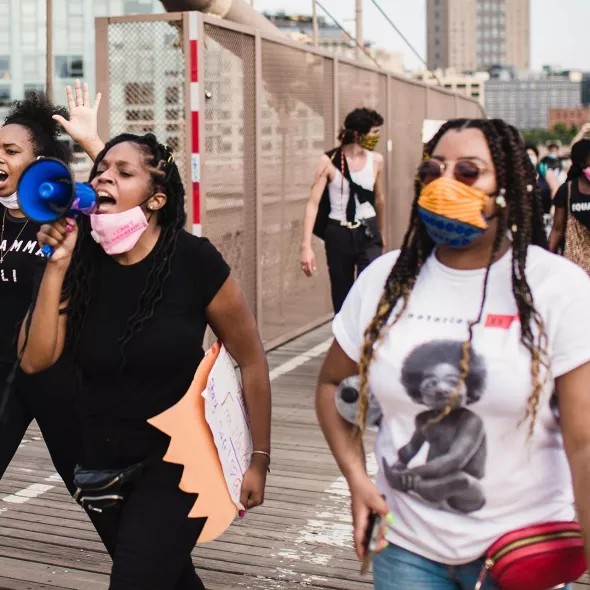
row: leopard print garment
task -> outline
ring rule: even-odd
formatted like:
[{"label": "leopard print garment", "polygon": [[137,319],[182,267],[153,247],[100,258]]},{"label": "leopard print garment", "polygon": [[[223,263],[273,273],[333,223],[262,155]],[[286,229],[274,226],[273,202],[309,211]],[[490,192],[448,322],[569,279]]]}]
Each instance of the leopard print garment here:
[{"label": "leopard print garment", "polygon": [[571,211],[572,182],[568,182],[568,194],[567,211],[568,215],[566,229],[565,251],[564,256],[575,263],[583,269],[590,275],[590,231],[580,222],[575,218]]}]

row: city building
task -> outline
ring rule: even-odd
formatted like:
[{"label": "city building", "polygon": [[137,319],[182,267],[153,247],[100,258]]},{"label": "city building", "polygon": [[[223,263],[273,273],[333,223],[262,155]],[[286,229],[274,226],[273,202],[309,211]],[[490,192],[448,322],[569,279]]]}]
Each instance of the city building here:
[{"label": "city building", "polygon": [[428,72],[416,74],[414,78],[431,85],[440,85],[445,88],[464,95],[479,101],[482,106],[485,106],[485,85],[490,76],[488,72],[476,72],[472,74],[461,74],[452,69],[446,70],[436,70],[433,72]]},{"label": "city building", "polygon": [[530,66],[530,0],[427,0],[427,25],[428,65],[431,70],[452,68],[460,72],[483,70],[495,65],[510,65],[520,70],[528,70]]},{"label": "city building", "polygon": [[[321,48],[342,57],[357,59],[357,47],[355,41],[343,32],[340,28],[335,25],[328,23],[324,17],[318,17],[318,43]],[[265,13],[263,14],[284,34],[294,40],[310,45],[313,41],[313,26],[312,17],[305,15],[288,15],[284,13],[273,14]],[[363,52],[360,57],[361,61],[374,66],[376,61],[383,69],[397,73],[404,73],[403,53],[391,52],[381,48],[375,48],[372,42],[364,42],[364,50],[372,57],[370,58]]]},{"label": "city building", "polygon": [[[163,12],[162,4],[156,0],[53,0],[54,88],[54,100],[60,104],[65,104],[65,87],[72,84],[76,78],[82,78],[88,82],[94,92],[95,69],[94,17]],[[46,0],[0,0],[0,118],[4,117],[8,106],[13,100],[22,99],[29,91],[46,89]]]},{"label": "city building", "polygon": [[549,111],[549,120],[548,125],[549,129],[553,129],[556,125],[561,124],[571,127],[573,126],[579,128],[586,123],[590,122],[590,107],[577,107],[568,109],[552,108]]},{"label": "city building", "polygon": [[549,109],[568,109],[581,106],[581,91],[582,85],[580,72],[563,73],[558,75],[546,71],[542,73],[522,75],[513,79],[491,78],[485,85],[485,107],[487,115],[492,118],[501,118],[521,129],[540,129],[549,128]]},{"label": "city building", "polygon": [[581,101],[584,106],[590,106],[590,73],[583,73],[582,82],[582,92]]}]

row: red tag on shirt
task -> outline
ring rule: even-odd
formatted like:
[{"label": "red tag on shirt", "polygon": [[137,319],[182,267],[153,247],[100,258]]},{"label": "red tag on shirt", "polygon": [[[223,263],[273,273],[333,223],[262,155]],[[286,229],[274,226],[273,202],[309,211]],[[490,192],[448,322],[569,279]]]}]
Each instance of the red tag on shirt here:
[{"label": "red tag on shirt", "polygon": [[508,315],[488,314],[486,320],[485,327],[493,328],[497,328],[506,330],[510,329],[513,322],[519,319],[519,315]]}]

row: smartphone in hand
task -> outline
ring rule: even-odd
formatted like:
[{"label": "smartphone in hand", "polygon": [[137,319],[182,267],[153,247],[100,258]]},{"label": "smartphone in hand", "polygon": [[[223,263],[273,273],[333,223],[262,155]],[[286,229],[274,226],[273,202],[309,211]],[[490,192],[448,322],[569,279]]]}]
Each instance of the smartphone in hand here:
[{"label": "smartphone in hand", "polygon": [[371,512],[363,545],[365,552],[365,556],[361,565],[361,574],[365,574],[369,571],[372,561],[377,549],[382,532],[381,517],[374,512]]}]

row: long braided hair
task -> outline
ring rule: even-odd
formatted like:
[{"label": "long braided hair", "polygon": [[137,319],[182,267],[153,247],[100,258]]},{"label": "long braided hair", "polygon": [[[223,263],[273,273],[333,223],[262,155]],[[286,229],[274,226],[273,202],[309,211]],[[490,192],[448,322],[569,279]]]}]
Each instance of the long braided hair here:
[{"label": "long braided hair", "polygon": [[[482,301],[477,319],[469,323],[468,340],[464,343],[460,371],[460,383],[443,412],[434,421],[439,421],[450,413],[459,390],[468,374],[472,349],[473,329],[482,319],[486,296],[490,269],[501,248],[507,229],[512,230],[512,285],[521,323],[521,341],[530,353],[533,390],[529,396],[527,414],[530,418],[529,437],[533,432],[543,386],[541,368],[547,366],[547,337],[541,316],[534,307],[533,297],[525,275],[528,245],[537,245],[547,249],[547,241],[543,223],[541,196],[536,180],[536,174],[518,130],[501,120],[475,120],[457,119],[445,123],[424,149],[424,159],[430,158],[441,138],[450,130],[479,129],[485,136],[494,162],[498,189],[505,189],[506,209],[501,209],[498,215],[497,231],[485,276]],[[360,380],[360,396],[357,423],[360,434],[365,431],[369,400],[368,385],[370,365],[382,340],[407,308],[411,293],[424,263],[433,252],[434,244],[418,214],[417,204],[422,188],[420,180],[416,177],[414,198],[409,225],[403,241],[400,254],[387,280],[375,315],[366,330],[359,366]],[[388,321],[396,308],[393,321]]]},{"label": "long braided hair", "polygon": [[[116,145],[125,142],[130,142],[138,146],[145,156],[145,163],[151,173],[154,193],[163,192],[167,197],[166,203],[158,212],[158,223],[161,228],[161,234],[152,257],[152,264],[143,290],[139,298],[136,310],[129,319],[125,331],[118,340],[122,359],[122,367],[125,363],[125,348],[134,336],[153,315],[156,308],[163,295],[164,286],[171,273],[171,267],[179,235],[183,231],[186,221],[184,197],[185,193],[180,174],[171,152],[167,147],[159,143],[153,133],[142,136],[130,134],[122,134],[109,141],[97,158],[90,174],[90,181],[96,176],[99,165],[109,150]],[[100,246],[96,244],[91,236],[89,220],[84,217],[80,221],[79,235],[70,267],[66,276],[63,300],[68,302],[68,318],[67,339],[71,347],[75,347],[83,327],[87,311],[93,294],[92,281]]]}]

